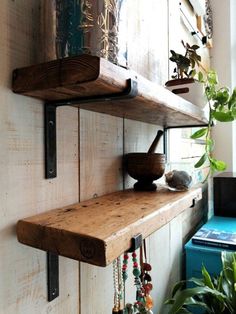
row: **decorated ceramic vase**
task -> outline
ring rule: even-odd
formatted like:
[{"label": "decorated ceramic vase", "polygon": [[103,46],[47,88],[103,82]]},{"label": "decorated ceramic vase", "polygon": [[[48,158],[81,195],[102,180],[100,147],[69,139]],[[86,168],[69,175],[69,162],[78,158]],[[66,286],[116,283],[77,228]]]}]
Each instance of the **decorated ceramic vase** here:
[{"label": "decorated ceramic vase", "polygon": [[116,64],[126,66],[127,55],[126,34],[127,33],[126,24],[127,20],[126,15],[126,0],[42,0],[42,28],[41,35],[42,49],[40,53],[40,61],[45,61],[83,54],[89,54],[102,57]]}]

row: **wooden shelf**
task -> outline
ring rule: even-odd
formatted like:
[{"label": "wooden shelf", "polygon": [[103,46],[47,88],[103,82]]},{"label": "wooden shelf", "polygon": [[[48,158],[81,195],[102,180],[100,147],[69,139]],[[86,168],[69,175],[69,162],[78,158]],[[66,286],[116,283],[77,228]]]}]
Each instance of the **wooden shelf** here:
[{"label": "wooden shelf", "polygon": [[197,201],[201,199],[202,195],[201,188],[192,189],[186,192],[173,192],[158,186],[158,190],[154,192],[136,192],[132,190],[120,191],[87,201],[62,208],[53,210],[28,218],[21,220],[17,223],[17,234],[19,242],[42,250],[51,252],[77,260],[100,266],[105,266],[109,264],[117,257],[130,248],[131,244],[131,238],[140,233],[145,238],[166,224],[183,211],[187,209],[193,204],[193,200]]},{"label": "wooden shelf", "polygon": [[201,125],[207,123],[203,110],[164,88],[148,80],[134,72],[115,65],[104,59],[88,55],[82,55],[76,57],[66,58],[24,68],[16,69],[13,73],[13,91],[20,94],[37,98],[47,102],[72,99],[83,97],[92,97],[96,96],[122,92],[127,86],[127,79],[132,79],[138,82],[138,95],[133,99],[106,101],[82,104],[74,105],[80,108],[145,122],[160,125],[167,127],[194,125]]}]

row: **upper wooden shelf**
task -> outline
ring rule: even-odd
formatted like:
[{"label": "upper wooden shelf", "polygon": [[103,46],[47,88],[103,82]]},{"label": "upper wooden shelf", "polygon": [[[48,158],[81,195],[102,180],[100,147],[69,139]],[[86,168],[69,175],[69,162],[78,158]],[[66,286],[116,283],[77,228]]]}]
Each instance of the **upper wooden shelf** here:
[{"label": "upper wooden shelf", "polygon": [[87,201],[62,208],[53,210],[28,218],[19,221],[17,225],[17,232],[18,240],[22,243],[40,249],[51,252],[77,260],[100,266],[105,266],[109,264],[116,258],[131,247],[131,238],[140,233],[145,238],[166,224],[183,211],[193,205],[193,200],[197,201],[202,198],[201,188],[192,189],[186,192],[173,192],[163,188],[158,187],[158,190],[154,192],[136,192],[132,190],[120,191]]},{"label": "upper wooden shelf", "polygon": [[53,101],[65,100],[89,96],[92,97],[122,92],[127,86],[127,80],[130,79],[137,81],[138,87],[138,96],[132,99],[107,101],[92,103],[80,104],[76,105],[80,108],[145,122],[165,126],[165,127],[195,125],[199,125],[207,123],[203,110],[164,88],[148,80],[134,72],[115,65],[104,59],[88,55],[81,55],[81,56],[66,58],[15,70],[13,73],[13,91],[20,94],[34,97],[48,102]]}]

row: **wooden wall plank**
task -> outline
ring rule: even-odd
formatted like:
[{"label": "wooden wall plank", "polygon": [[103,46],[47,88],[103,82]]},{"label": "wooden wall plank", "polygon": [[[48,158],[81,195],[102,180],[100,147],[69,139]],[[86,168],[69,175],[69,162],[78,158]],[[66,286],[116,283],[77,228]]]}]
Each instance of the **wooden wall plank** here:
[{"label": "wooden wall plank", "polygon": [[39,19],[39,0],[28,0],[14,1],[2,0],[0,14],[0,27],[1,31],[0,38],[1,55],[0,62],[1,67],[0,76],[0,181],[0,302],[0,314],[7,314],[67,313],[74,314],[78,312],[78,263],[64,258],[60,258],[60,297],[50,304],[47,301],[46,266],[46,253],[21,245],[16,241],[15,226],[18,219],[58,206],[78,201],[78,128],[77,109],[72,108],[60,109],[58,113],[58,155],[59,171],[57,180],[44,180],[43,113],[43,105],[38,101],[25,97],[14,95],[11,91],[11,73],[13,68],[30,65],[36,62],[35,56],[38,45],[36,34],[38,33]]},{"label": "wooden wall plank", "polygon": [[[82,201],[111,192],[123,189],[122,168],[123,142],[123,119],[118,118],[92,112],[81,110],[80,117],[80,193],[80,200]],[[100,268],[82,263],[80,263],[80,306],[81,314],[93,314],[110,313],[113,306],[113,287],[112,266],[104,268]]]},{"label": "wooden wall plank", "polygon": [[122,189],[123,185],[122,174],[123,137],[123,119],[118,118],[92,112],[81,110],[80,113],[81,118],[80,119],[80,201],[86,200],[94,197],[99,196]]},{"label": "wooden wall plank", "polygon": [[128,27],[127,25],[128,32],[127,36],[128,46],[128,66],[150,80],[162,84],[167,81],[168,73],[168,60],[166,55],[168,47],[168,1],[164,0],[149,0],[148,2],[145,0],[136,0],[135,4],[130,0],[128,4]]}]

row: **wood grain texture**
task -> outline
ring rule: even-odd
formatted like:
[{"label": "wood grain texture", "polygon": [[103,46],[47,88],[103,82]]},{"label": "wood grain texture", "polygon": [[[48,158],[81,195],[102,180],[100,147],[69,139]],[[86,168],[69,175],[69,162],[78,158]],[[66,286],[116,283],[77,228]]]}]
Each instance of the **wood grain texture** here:
[{"label": "wood grain texture", "polygon": [[100,266],[104,266],[108,265],[131,246],[131,238],[137,234],[142,233],[144,239],[157,230],[192,205],[194,198],[196,201],[201,199],[201,188],[193,189],[187,192],[171,192],[166,189],[161,188],[154,192],[136,192],[129,190],[113,193],[91,200],[59,209],[53,210],[28,218],[19,221],[17,225],[17,234],[19,242],[47,251],[51,251],[63,256]]},{"label": "wood grain texture", "polygon": [[0,27],[1,31],[0,40],[0,63],[1,67],[0,78],[0,214],[0,314],[36,314],[55,313],[60,314],[65,313],[78,314],[78,263],[62,257],[60,259],[60,297],[49,305],[47,301],[46,256],[45,252],[26,247],[17,242],[15,226],[17,220],[27,216],[36,214],[45,210],[78,201],[78,127],[77,108],[63,108],[58,111],[58,147],[59,177],[54,180],[44,180],[43,118],[43,108],[42,103],[34,99],[27,98],[12,94],[10,79],[13,68],[25,66],[36,63],[35,57],[38,46],[37,38],[39,22],[39,0],[28,0],[14,1],[2,0],[0,11]]},{"label": "wood grain texture", "polygon": [[[83,110],[80,110],[80,200],[83,201],[122,189],[123,185],[122,172],[123,136],[123,119]],[[101,268],[80,262],[80,306],[81,314],[93,314],[110,313],[113,306],[113,283],[112,266]],[[94,300],[91,302],[88,300]]]},{"label": "wood grain texture", "polygon": [[80,113],[80,195],[81,201],[89,199],[119,190],[123,188],[122,171],[123,138],[123,120],[115,117],[108,117],[107,115],[81,110]]},{"label": "wood grain texture", "polygon": [[128,1],[128,14],[127,37],[128,63],[129,68],[135,71],[149,80],[161,85],[163,85],[168,79],[168,60],[167,56],[168,50],[168,1],[164,0],[149,0],[148,2],[145,0],[136,0],[134,5],[133,1]]},{"label": "wood grain texture", "polygon": [[202,124],[206,122],[204,113],[201,109],[169,91],[163,87],[154,83],[135,73],[124,69],[111,63],[104,59],[87,55],[82,55],[77,57],[62,59],[26,68],[15,70],[13,77],[13,91],[20,94],[35,97],[46,101],[68,99],[85,96],[106,95],[123,91],[127,85],[126,79],[132,78],[136,80],[138,84],[138,96],[132,99],[126,100],[117,100],[92,103],[80,104],[78,99],[78,107],[84,109],[145,122],[167,126]]}]

